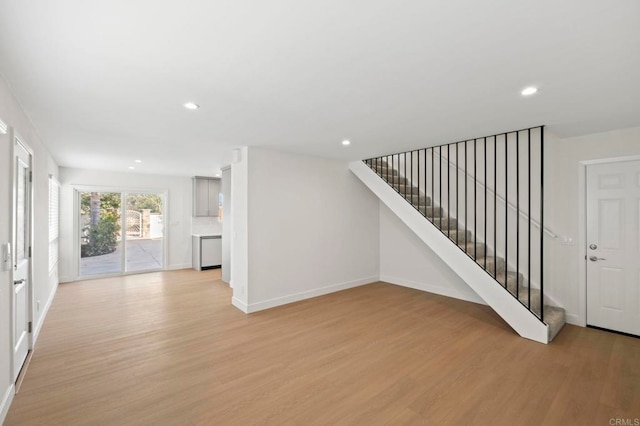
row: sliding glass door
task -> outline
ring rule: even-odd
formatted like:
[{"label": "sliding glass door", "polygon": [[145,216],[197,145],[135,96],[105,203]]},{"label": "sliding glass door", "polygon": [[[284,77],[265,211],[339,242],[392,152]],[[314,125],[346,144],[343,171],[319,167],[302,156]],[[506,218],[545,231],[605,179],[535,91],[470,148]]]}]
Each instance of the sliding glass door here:
[{"label": "sliding glass door", "polygon": [[158,269],[163,268],[163,195],[157,194],[127,193],[126,198],[126,223],[125,246],[126,250],[125,267],[125,272],[134,272]]},{"label": "sliding glass door", "polygon": [[163,217],[164,203],[164,195],[160,193],[92,192],[79,192],[80,260],[79,276],[89,277],[158,270],[163,269],[164,237]]}]

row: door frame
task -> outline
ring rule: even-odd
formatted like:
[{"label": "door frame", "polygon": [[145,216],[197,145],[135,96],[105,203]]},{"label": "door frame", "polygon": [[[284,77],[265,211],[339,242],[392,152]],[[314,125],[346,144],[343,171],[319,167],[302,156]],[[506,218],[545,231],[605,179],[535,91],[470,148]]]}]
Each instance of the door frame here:
[{"label": "door frame", "polygon": [[587,166],[609,163],[636,161],[640,160],[640,155],[633,155],[631,156],[626,156],[588,160],[580,161],[578,173],[578,205],[580,206],[578,214],[578,225],[579,233],[578,237],[579,257],[579,261],[583,262],[579,270],[579,311],[578,315],[579,325],[585,327],[587,326],[587,227]]},{"label": "door frame", "polygon": [[[30,166],[31,178],[29,184],[29,193],[28,195],[29,207],[27,216],[29,233],[29,246],[31,249],[31,254],[27,270],[28,279],[27,280],[28,318],[32,325],[31,332],[28,333],[28,351],[25,364],[29,358],[29,354],[33,349],[33,331],[35,327],[33,319],[33,314],[35,309],[34,302],[33,279],[33,254],[35,250],[33,226],[34,218],[34,198],[33,181],[35,158],[34,151],[20,134],[13,127],[9,127],[9,133],[11,144],[11,163],[10,167],[11,179],[11,195],[10,212],[12,257],[10,269],[11,273],[11,283],[14,279],[14,264],[13,257],[15,254],[16,219],[15,212],[16,192],[15,183],[16,163],[15,159],[16,153],[16,143],[20,144],[30,156]],[[14,302],[14,298],[12,293],[10,305],[10,315],[11,341],[12,349],[10,355],[12,381],[15,383],[20,373],[13,374],[15,360],[14,359],[15,338],[14,333],[16,308]]]},{"label": "door frame", "polygon": [[[169,213],[168,209],[169,205],[168,198],[169,191],[167,189],[155,188],[147,188],[143,189],[137,188],[129,188],[94,185],[71,185],[73,192],[73,266],[74,275],[73,281],[113,277],[162,271],[168,269],[168,252],[169,230]],[[125,194],[134,193],[144,193],[161,194],[163,197],[163,239],[162,243],[163,261],[163,267],[149,270],[128,272],[125,271],[125,250],[123,250],[123,255],[121,272],[117,273],[91,276],[80,276],[80,216],[78,213],[80,210],[80,192],[108,192]],[[125,215],[121,215],[121,227],[125,219]],[[126,241],[126,238],[122,240],[123,248]]]}]

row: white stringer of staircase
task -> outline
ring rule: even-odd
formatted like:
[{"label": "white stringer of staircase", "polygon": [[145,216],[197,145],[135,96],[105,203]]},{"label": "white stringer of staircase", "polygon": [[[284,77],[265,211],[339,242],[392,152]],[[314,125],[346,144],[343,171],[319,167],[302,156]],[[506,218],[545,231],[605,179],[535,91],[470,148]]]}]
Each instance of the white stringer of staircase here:
[{"label": "white stringer of staircase", "polygon": [[460,277],[497,313],[522,337],[546,344],[550,341],[549,327],[541,321],[499,284],[471,258],[457,247],[452,241],[430,222],[392,187],[377,175],[374,171],[361,161],[356,161],[349,164],[350,170],[392,211]]}]

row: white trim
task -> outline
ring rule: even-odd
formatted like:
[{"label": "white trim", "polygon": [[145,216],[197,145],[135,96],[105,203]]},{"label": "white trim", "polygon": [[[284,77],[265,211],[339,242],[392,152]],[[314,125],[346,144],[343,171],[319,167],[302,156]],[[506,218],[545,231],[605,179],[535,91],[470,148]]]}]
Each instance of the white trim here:
[{"label": "white trim", "polygon": [[251,313],[291,303],[324,295],[368,284],[379,281],[379,276],[374,276],[326,286],[302,292],[253,303],[247,305],[233,297],[232,304],[247,313]]},{"label": "white trim", "polygon": [[[571,316],[577,316],[577,325],[586,327],[587,304],[586,293],[586,193],[587,189],[586,184],[586,162],[580,162],[578,169],[578,243],[578,252],[579,271],[578,278],[579,282],[578,295],[578,313]],[[565,313],[567,320],[569,316]]]},{"label": "white trim", "polygon": [[166,270],[175,270],[186,269],[190,269],[192,268],[192,264],[190,263],[185,263],[183,264],[178,264],[168,265],[166,268]]},{"label": "white trim", "polygon": [[585,327],[586,325],[581,322],[581,317],[577,314],[569,314],[565,312],[565,321],[566,323],[578,326]]},{"label": "white trim", "polygon": [[4,423],[15,394],[15,385],[12,383],[7,389],[0,404],[0,425]]},{"label": "white trim", "polygon": [[587,244],[587,176],[587,166],[592,165],[623,162],[640,160],[640,155],[632,155],[628,156],[615,157],[580,161],[578,169],[578,204],[579,208],[578,215],[578,235],[579,261],[584,266],[579,269],[579,310],[578,314],[566,314],[567,322],[584,327],[587,325],[587,287],[586,258],[587,252],[586,248]]},{"label": "white trim", "polygon": [[426,292],[461,300],[474,303],[486,305],[484,301],[476,295],[460,292],[447,287],[443,287],[431,284],[420,283],[409,280],[384,275],[380,275],[380,281],[395,285],[414,289]]},{"label": "white trim", "polygon": [[246,314],[250,313],[249,312],[247,304],[246,304],[239,299],[235,297],[232,297],[232,305],[234,306]]},{"label": "white trim", "polygon": [[42,313],[40,317],[40,321],[36,324],[33,331],[32,336],[33,347],[34,347],[45,320],[49,310],[52,304],[58,289],[58,282],[56,284],[51,292],[49,297],[44,307],[43,308]]},{"label": "white trim", "polygon": [[640,160],[640,155],[632,155],[630,156],[626,156],[606,158],[601,159],[587,160],[580,161],[581,164],[587,165],[591,165],[608,163],[623,162],[632,161],[636,161]]}]

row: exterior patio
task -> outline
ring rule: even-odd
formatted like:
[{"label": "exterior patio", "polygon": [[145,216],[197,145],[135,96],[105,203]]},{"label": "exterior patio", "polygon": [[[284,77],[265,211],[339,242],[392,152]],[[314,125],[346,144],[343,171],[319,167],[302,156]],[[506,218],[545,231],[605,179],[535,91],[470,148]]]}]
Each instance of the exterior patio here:
[{"label": "exterior patio", "polygon": [[[145,271],[161,269],[163,266],[163,238],[147,239],[128,238],[125,242],[126,246],[125,272]],[[80,276],[87,277],[109,274],[117,274],[122,272],[122,244],[119,244],[116,250],[112,253],[98,256],[80,258]]]}]

